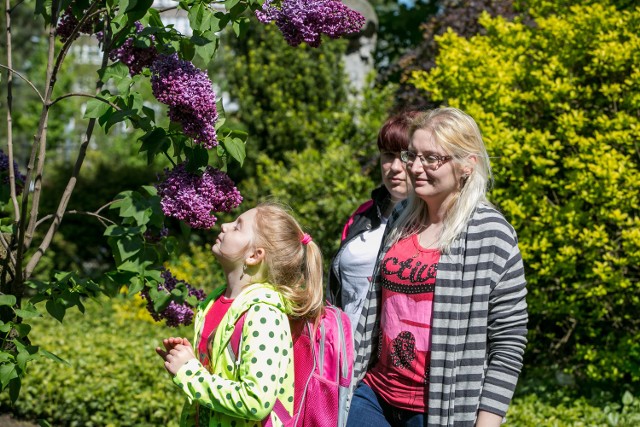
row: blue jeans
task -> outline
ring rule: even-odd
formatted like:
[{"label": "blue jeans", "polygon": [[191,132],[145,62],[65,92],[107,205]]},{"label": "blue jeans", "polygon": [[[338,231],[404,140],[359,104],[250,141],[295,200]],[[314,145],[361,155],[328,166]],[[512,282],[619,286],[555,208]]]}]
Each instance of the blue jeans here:
[{"label": "blue jeans", "polygon": [[410,411],[397,408],[387,403],[381,398],[368,386],[362,381],[357,387],[353,395],[347,421],[347,427],[422,427],[427,424],[425,414]]}]

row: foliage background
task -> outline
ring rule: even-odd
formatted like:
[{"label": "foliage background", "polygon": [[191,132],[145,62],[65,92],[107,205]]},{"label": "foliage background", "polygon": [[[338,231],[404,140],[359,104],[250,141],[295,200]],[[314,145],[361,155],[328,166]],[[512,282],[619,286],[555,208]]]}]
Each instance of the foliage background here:
[{"label": "foliage background", "polygon": [[640,380],[640,324],[635,313],[639,302],[640,210],[640,161],[638,148],[640,99],[638,60],[640,56],[640,9],[620,10],[606,1],[575,4],[550,16],[547,1],[532,2],[535,27],[485,15],[480,20],[487,34],[464,39],[450,31],[438,38],[439,50],[436,67],[427,72],[414,72],[412,82],[432,99],[467,110],[482,126],[497,179],[491,197],[511,221],[518,233],[527,271],[530,313],[529,362],[567,368],[583,379],[634,382]]},{"label": "foliage background", "polygon": [[[424,15],[423,38],[392,42],[376,53],[380,72],[368,90],[358,97],[350,93],[339,60],[343,44],[326,43],[321,50],[284,49],[275,32],[267,28],[257,31],[243,44],[228,43],[225,63],[212,65],[215,74],[224,66],[235,72],[222,86],[239,96],[239,112],[228,111],[229,121],[250,132],[248,166],[235,177],[246,200],[240,209],[247,209],[265,197],[274,197],[292,206],[303,224],[322,247],[327,261],[337,246],[339,233],[345,219],[379,181],[374,137],[389,111],[414,106],[452,105],[468,111],[482,125],[497,180],[490,196],[518,231],[529,283],[530,331],[525,370],[507,418],[509,426],[635,426],[640,424],[640,333],[637,315],[640,255],[640,144],[640,8],[632,1],[563,1],[559,0],[443,2]],[[61,326],[50,320],[34,319],[34,337],[49,350],[67,359],[73,366],[53,365],[47,360],[33,364],[19,405],[10,409],[7,395],[0,395],[0,412],[12,411],[27,418],[46,418],[58,425],[127,425],[123,414],[136,414],[136,425],[172,425],[182,398],[172,391],[153,349],[162,337],[178,333],[148,322],[138,301],[120,298],[110,303],[90,304],[84,317],[72,312]],[[178,277],[209,290],[223,278],[208,250],[217,230],[190,234],[191,244],[181,249],[170,265]],[[90,271],[93,267],[74,262],[74,254],[85,249],[99,254],[101,237],[72,222],[47,267],[68,261],[72,267]],[[87,175],[87,186],[78,193],[78,209],[92,202],[94,187],[109,175],[109,187],[118,188],[118,180],[148,180],[143,167],[130,177],[96,163],[95,174]],[[116,328],[131,330],[131,338],[108,336]],[[95,374],[93,388],[85,387],[83,376]],[[393,2],[379,2],[377,9],[395,10]],[[120,386],[98,373],[106,367]],[[170,224],[171,233],[187,233],[179,224]],[[121,149],[115,143],[106,157]]]}]

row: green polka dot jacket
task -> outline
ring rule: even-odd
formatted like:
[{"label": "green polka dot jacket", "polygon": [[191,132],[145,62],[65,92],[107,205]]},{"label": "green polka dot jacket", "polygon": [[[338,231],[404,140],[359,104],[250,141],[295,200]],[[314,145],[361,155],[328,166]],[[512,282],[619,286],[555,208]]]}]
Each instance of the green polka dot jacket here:
[{"label": "green polka dot jacket", "polygon": [[[260,427],[263,419],[270,415],[273,427],[284,426],[276,414],[271,412],[276,400],[280,399],[290,414],[293,410],[293,374],[292,342],[288,318],[289,305],[282,295],[268,284],[251,284],[234,301],[216,331],[211,348],[211,366],[209,371],[196,359],[189,360],[178,372],[173,380],[187,396],[180,422],[180,426],[239,426]],[[238,361],[234,357],[229,344],[236,322],[245,311],[247,313],[243,328]],[[216,297],[207,299],[205,307],[197,312],[195,318],[195,338],[192,345],[197,346],[206,315]],[[225,290],[221,287],[215,290],[213,296],[219,295]]]}]

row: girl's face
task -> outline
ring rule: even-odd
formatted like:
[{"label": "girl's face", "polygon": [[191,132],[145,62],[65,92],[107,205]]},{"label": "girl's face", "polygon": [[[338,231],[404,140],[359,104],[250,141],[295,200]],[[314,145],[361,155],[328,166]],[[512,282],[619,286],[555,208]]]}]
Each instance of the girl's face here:
[{"label": "girl's face", "polygon": [[444,157],[448,155],[438,144],[430,131],[419,129],[414,133],[407,150],[418,155],[412,165],[407,167],[416,195],[425,201],[429,201],[442,203],[459,191],[459,181],[462,173],[459,166],[449,159],[438,162],[431,165],[424,166],[421,158],[432,155]]},{"label": "girl's face", "polygon": [[254,244],[255,232],[254,233],[257,210],[255,208],[247,211],[240,215],[234,222],[221,224],[221,231],[212,247],[212,251],[217,260],[224,266],[231,266],[242,265]]},{"label": "girl's face", "polygon": [[392,201],[397,202],[406,198],[410,189],[410,182],[408,178],[406,168],[400,157],[400,152],[386,151],[381,151],[380,156],[380,160],[382,179],[383,183],[391,195]]}]

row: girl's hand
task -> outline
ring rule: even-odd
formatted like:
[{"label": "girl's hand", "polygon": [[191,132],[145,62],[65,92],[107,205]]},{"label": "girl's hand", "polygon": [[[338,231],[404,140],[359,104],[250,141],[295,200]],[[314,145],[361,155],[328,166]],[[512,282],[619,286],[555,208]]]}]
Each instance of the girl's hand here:
[{"label": "girl's hand", "polygon": [[166,361],[166,357],[170,350],[180,344],[187,346],[191,346],[187,338],[178,338],[171,337],[163,340],[164,351],[161,347],[156,347],[156,352],[162,359]]},{"label": "girl's hand", "polygon": [[176,375],[182,366],[190,360],[196,358],[193,350],[190,344],[188,344],[188,340],[185,339],[187,345],[181,343],[176,345],[170,350],[168,352],[164,358],[165,362],[164,364],[167,371],[172,375]]}]

